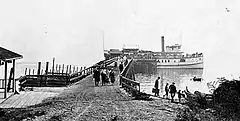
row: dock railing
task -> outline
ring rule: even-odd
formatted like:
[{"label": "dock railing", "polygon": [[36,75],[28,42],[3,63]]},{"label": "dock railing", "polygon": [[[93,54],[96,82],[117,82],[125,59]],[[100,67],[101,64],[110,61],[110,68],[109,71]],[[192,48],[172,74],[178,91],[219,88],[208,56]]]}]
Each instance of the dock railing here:
[{"label": "dock railing", "polygon": [[133,59],[131,59],[128,64],[127,64],[123,70],[120,75],[120,84],[127,92],[132,94],[132,96],[136,96],[139,92],[140,94],[140,83],[135,81],[134,80],[127,77],[128,73],[130,73],[130,68],[132,68]]},{"label": "dock railing", "polygon": [[20,83],[20,87],[21,89],[25,87],[43,87],[60,86],[64,86],[69,84],[70,82],[69,74],[65,74],[61,75],[53,74],[55,75],[26,75],[22,77],[21,76],[18,80]]},{"label": "dock railing", "polygon": [[[47,72],[46,74],[40,75],[28,75],[22,76],[19,78],[15,80],[18,80],[20,83],[20,89],[22,89],[25,87],[49,87],[62,86],[66,86],[70,84],[74,83],[80,80],[93,73],[93,69],[96,67],[96,63],[95,65],[89,67],[79,71],[80,72],[72,73],[73,74],[65,73]],[[106,66],[111,64],[116,61],[117,61],[117,58],[111,58],[113,59],[105,60],[101,61],[97,63],[100,66]],[[0,85],[1,87],[1,83]]]},{"label": "dock railing", "polygon": [[[9,85],[9,79],[7,79],[7,92],[9,92],[9,90],[12,90],[12,92],[14,87],[13,87],[13,83],[10,83],[10,85]],[[0,89],[5,89],[5,79],[0,79]],[[12,80],[12,79],[11,79]],[[13,82],[13,81],[12,82]]]}]

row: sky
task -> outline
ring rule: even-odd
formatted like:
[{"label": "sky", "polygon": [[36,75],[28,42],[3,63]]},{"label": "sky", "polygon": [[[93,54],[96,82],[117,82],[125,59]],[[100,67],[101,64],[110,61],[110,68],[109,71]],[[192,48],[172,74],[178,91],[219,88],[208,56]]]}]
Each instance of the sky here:
[{"label": "sky", "polygon": [[25,62],[50,61],[55,57],[57,63],[73,64],[78,65],[90,65],[103,59],[103,49],[117,48],[121,49],[123,45],[139,45],[140,49],[145,49],[155,51],[161,51],[161,36],[165,37],[165,45],[182,44],[183,51],[188,53],[201,52],[204,54],[204,75],[209,78],[232,75],[240,77],[240,63],[239,46],[240,16],[240,1],[234,0],[140,0],[43,0],[39,1],[27,0],[13,0],[3,1],[0,1],[0,46],[22,54],[24,58],[18,61]]}]

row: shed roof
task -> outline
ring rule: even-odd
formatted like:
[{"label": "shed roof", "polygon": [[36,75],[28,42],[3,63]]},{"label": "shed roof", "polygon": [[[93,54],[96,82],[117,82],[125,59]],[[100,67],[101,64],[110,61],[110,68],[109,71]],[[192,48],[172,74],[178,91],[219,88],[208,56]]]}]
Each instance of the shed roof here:
[{"label": "shed roof", "polygon": [[0,47],[0,60],[7,60],[18,59],[23,58],[23,56],[14,52],[9,50],[2,47]]}]

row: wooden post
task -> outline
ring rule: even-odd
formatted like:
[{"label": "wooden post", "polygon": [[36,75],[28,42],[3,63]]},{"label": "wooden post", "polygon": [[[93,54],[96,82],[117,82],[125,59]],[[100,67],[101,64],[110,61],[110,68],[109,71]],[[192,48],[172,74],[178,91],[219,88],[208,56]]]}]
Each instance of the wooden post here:
[{"label": "wooden post", "polygon": [[34,68],[33,70],[33,76],[34,74]]},{"label": "wooden post", "polygon": [[64,63],[62,66],[62,76],[64,72]]},{"label": "wooden post", "polygon": [[86,65],[84,68],[84,76],[86,73]]},{"label": "wooden post", "polygon": [[82,75],[82,71],[81,73],[82,69],[82,68],[81,66],[79,72],[81,72],[80,75]]},{"label": "wooden post", "polygon": [[25,68],[25,75],[27,75],[27,68]]},{"label": "wooden post", "polygon": [[48,72],[48,68],[49,62],[46,62],[46,68],[45,73],[47,76]]},{"label": "wooden post", "polygon": [[70,65],[67,65],[66,72],[68,75],[68,66]]},{"label": "wooden post", "polygon": [[75,65],[73,68],[73,73],[75,73]]},{"label": "wooden post", "polygon": [[76,71],[78,72],[78,66]]},{"label": "wooden post", "polygon": [[[38,62],[38,68],[37,75],[40,75],[41,67],[41,62]],[[33,70],[33,72],[34,72],[34,71]],[[34,74],[33,73],[33,75],[34,75]]]},{"label": "wooden post", "polygon": [[70,64],[69,70],[69,74],[71,74],[71,66]]},{"label": "wooden post", "polygon": [[61,65],[59,63],[59,71],[57,72],[61,73]]},{"label": "wooden post", "polygon": [[43,69],[41,69],[41,75],[43,75]]},{"label": "wooden post", "polygon": [[7,61],[5,61],[5,73],[4,71],[5,77],[4,75],[5,79],[5,83],[4,94],[4,98],[8,97],[7,96]]},{"label": "wooden post", "polygon": [[58,64],[56,64],[56,71],[54,72],[58,73]]},{"label": "wooden post", "polygon": [[31,75],[31,69],[29,67],[29,75]]},{"label": "wooden post", "polygon": [[55,58],[53,58],[53,62],[52,71],[52,76],[54,74],[54,70]]},{"label": "wooden post", "polygon": [[[9,92],[11,88],[11,84],[13,71],[13,68],[11,68],[8,82],[7,87],[7,92]],[[12,87],[12,89],[13,89],[13,88]]]},{"label": "wooden post", "polygon": [[13,90],[14,94],[19,94],[17,91],[16,86],[15,73],[15,59],[13,59],[13,68],[12,66],[13,70],[13,78],[12,76],[13,82]]}]

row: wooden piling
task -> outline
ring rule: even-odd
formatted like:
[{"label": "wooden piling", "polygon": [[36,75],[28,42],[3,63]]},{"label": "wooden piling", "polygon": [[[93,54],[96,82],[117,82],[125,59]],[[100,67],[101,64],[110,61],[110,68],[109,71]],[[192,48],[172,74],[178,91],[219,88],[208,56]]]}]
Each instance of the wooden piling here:
[{"label": "wooden piling", "polygon": [[69,65],[67,65],[66,72],[68,75],[68,69]]},{"label": "wooden piling", "polygon": [[47,76],[48,72],[48,68],[49,62],[46,62],[46,66],[45,73]]},{"label": "wooden piling", "polygon": [[64,72],[64,63],[62,66],[62,76]]},{"label": "wooden piling", "polygon": [[34,70],[33,68],[33,73],[32,73],[34,76]]},{"label": "wooden piling", "polygon": [[82,71],[83,68],[81,66],[80,71],[81,71],[80,75],[82,75],[83,72]]},{"label": "wooden piling", "polygon": [[27,68],[25,68],[25,75],[27,75]]},{"label": "wooden piling", "polygon": [[56,71],[54,72],[58,73],[58,64],[56,64]]},{"label": "wooden piling", "polygon": [[54,74],[54,70],[55,58],[53,58],[53,62],[52,69],[52,76]]},{"label": "wooden piling", "polygon": [[75,73],[75,66],[73,66],[73,73]]},{"label": "wooden piling", "polygon": [[86,73],[86,66],[84,66],[84,76]]},{"label": "wooden piling", "polygon": [[[40,75],[41,67],[41,62],[38,62],[38,68],[37,75]],[[34,74],[33,73],[33,75],[34,75]]]},{"label": "wooden piling", "polygon": [[4,71],[5,76],[4,74],[5,80],[5,85],[4,90],[5,88],[4,93],[4,98],[8,97],[7,96],[7,61],[5,61],[5,71],[4,69],[5,73]]},{"label": "wooden piling", "polygon": [[31,69],[29,67],[29,75],[31,75]]},{"label": "wooden piling", "polygon": [[58,73],[61,73],[61,65],[59,63],[59,66]]},{"label": "wooden piling", "polygon": [[69,74],[71,74],[71,64],[69,67]]}]

